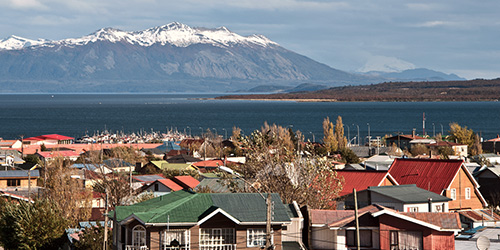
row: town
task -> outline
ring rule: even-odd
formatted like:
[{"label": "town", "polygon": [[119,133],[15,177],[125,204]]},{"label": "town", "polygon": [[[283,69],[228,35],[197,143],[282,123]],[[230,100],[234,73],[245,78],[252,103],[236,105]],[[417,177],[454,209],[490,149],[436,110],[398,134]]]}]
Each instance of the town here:
[{"label": "town", "polygon": [[0,141],[0,246],[6,249],[115,249],[138,250],[155,249],[202,250],[271,249],[282,250],[381,249],[473,249],[478,245],[499,248],[500,162],[500,137],[483,140],[473,131],[456,123],[451,123],[447,132],[430,135],[417,133],[415,129],[393,135],[375,135],[364,142],[346,137],[341,116],[334,121],[327,117],[323,121],[323,137],[311,141],[300,131],[274,124],[263,124],[262,128],[246,135],[235,126],[230,135],[220,135],[208,129],[199,136],[192,136],[190,131],[169,128],[166,132],[112,133],[107,130],[77,138],[54,134]]}]

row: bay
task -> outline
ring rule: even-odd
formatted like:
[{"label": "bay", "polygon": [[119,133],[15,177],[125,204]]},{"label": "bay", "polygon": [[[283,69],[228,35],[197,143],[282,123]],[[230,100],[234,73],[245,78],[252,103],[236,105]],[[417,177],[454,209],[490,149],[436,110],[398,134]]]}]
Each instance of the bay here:
[{"label": "bay", "polygon": [[472,129],[486,139],[495,138],[500,132],[500,102],[311,102],[226,100],[212,100],[203,98],[211,98],[222,94],[42,94],[0,94],[0,138],[9,139],[55,133],[79,138],[87,133],[90,135],[106,129],[112,132],[121,131],[127,133],[152,130],[165,132],[170,129],[198,135],[207,128],[224,136],[230,136],[232,127],[240,127],[246,135],[259,128],[266,122],[283,126],[302,131],[307,139],[320,141],[323,136],[322,121],[327,116],[335,123],[337,116],[342,116],[346,135],[352,138],[358,135],[358,126],[360,138],[365,141],[369,133],[372,138],[389,134],[394,135],[398,133],[410,134],[414,128],[417,134],[423,135],[423,116],[425,112],[425,133],[431,135],[448,131],[450,122],[455,122]]}]

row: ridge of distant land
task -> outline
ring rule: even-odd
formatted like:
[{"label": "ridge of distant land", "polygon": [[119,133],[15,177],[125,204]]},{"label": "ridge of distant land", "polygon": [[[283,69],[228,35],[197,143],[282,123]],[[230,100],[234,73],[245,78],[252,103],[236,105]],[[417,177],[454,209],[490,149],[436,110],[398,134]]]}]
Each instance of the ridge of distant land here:
[{"label": "ridge of distant land", "polygon": [[364,101],[378,101],[385,102],[394,101],[398,102],[409,101],[497,101],[500,97],[500,78],[489,80],[479,79],[463,81],[414,82],[387,82],[376,84],[356,86],[347,86],[330,88],[325,90],[306,92],[269,94],[231,95],[217,97],[216,99],[264,100],[273,100],[315,102],[337,101],[341,102]]}]

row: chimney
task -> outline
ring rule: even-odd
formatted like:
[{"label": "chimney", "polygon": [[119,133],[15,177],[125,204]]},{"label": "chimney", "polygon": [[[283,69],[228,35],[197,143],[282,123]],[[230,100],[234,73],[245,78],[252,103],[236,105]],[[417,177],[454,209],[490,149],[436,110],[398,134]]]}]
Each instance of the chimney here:
[{"label": "chimney", "polygon": [[428,212],[432,212],[432,198],[428,198]]},{"label": "chimney", "polygon": [[413,128],[412,133],[412,137],[415,138],[416,134],[416,130],[417,129]]}]

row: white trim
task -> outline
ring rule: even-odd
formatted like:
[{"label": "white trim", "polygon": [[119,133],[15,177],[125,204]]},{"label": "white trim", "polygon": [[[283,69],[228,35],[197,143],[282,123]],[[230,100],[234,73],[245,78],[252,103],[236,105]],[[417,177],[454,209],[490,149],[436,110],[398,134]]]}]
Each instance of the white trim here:
[{"label": "white trim", "polygon": [[413,223],[430,228],[437,231],[454,231],[458,232],[462,230],[460,229],[444,229],[440,227],[423,221],[407,216],[397,213],[392,212],[390,211],[382,210],[372,214],[373,217],[377,217],[381,215],[385,214],[401,219],[406,220]]},{"label": "white trim", "polygon": [[214,216],[219,213],[223,214],[225,216],[235,223],[239,225],[241,222],[231,215],[220,208],[217,208],[217,209],[199,221],[198,221],[197,225],[201,225],[202,224]]},{"label": "white trim", "polygon": [[391,177],[393,176],[389,174],[389,170],[384,177],[377,186],[379,186],[383,183],[386,178],[388,178],[390,180],[395,184],[393,185],[399,185],[399,184],[394,177]]}]

